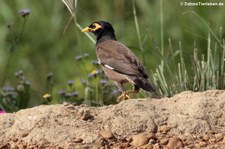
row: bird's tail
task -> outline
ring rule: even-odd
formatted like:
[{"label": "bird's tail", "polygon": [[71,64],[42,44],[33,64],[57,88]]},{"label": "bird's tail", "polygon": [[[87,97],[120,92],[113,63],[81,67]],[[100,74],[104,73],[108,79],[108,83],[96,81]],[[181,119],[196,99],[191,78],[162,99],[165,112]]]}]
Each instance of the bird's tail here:
[{"label": "bird's tail", "polygon": [[135,78],[134,81],[135,84],[139,87],[147,91],[151,92],[155,92],[156,90],[154,86],[150,84],[148,80],[144,78]]}]

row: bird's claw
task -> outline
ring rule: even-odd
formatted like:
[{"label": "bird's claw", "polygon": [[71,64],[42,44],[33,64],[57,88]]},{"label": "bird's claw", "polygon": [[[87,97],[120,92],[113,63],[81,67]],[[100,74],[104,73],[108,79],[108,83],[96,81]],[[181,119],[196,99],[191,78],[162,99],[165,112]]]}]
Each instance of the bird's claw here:
[{"label": "bird's claw", "polygon": [[130,99],[130,96],[125,92],[121,94],[117,99],[117,101],[120,101],[118,102],[125,100]]}]

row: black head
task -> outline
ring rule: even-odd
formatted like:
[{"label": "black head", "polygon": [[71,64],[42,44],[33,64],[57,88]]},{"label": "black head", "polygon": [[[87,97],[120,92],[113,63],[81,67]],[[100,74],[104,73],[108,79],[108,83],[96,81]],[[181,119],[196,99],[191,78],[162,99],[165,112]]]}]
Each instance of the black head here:
[{"label": "black head", "polygon": [[97,43],[99,43],[103,41],[110,40],[108,39],[116,40],[116,39],[113,27],[112,26],[110,23],[103,21],[96,21],[98,22],[94,22],[89,26],[83,29],[82,32],[91,32],[95,34],[97,38]]}]

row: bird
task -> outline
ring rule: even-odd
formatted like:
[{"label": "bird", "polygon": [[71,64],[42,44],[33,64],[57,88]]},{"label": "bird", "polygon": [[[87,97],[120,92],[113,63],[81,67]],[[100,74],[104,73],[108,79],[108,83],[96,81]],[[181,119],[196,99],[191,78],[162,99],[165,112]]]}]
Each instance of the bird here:
[{"label": "bird", "polygon": [[[108,79],[113,81],[118,88],[118,90],[123,93],[116,99],[120,101],[132,98],[128,95],[130,94],[139,93],[140,88],[146,91],[152,92],[156,91],[155,87],[149,83],[147,74],[144,68],[144,66],[133,52],[126,46],[122,42],[117,41],[114,29],[110,23],[105,21],[97,21],[92,23],[87,27],[81,30],[81,32],[89,32],[93,33],[96,37],[96,53],[98,61]],[[133,90],[125,90],[123,85],[126,83],[130,83],[134,86]]]}]

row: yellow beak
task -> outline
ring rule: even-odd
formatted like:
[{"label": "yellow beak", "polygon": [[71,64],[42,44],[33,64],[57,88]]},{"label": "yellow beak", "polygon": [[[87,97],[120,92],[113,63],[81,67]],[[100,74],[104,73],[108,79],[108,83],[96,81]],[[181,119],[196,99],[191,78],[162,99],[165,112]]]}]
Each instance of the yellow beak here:
[{"label": "yellow beak", "polygon": [[83,29],[82,28],[81,32],[90,32],[91,30],[91,28],[87,27]]}]

